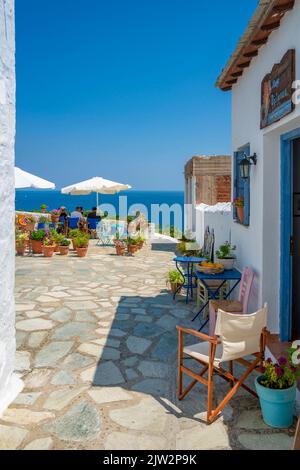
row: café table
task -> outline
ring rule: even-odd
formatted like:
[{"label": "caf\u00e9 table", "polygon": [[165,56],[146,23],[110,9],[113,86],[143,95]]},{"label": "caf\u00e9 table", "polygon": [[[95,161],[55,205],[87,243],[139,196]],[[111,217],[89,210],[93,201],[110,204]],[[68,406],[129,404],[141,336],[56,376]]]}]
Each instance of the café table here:
[{"label": "caf\u00e9 table", "polygon": [[207,260],[205,259],[207,258],[199,257],[176,256],[173,261],[175,262],[176,268],[180,274],[182,278],[182,283],[173,294],[173,300],[175,300],[177,294],[182,288],[186,288],[186,304],[189,300],[189,296],[193,299],[193,289],[197,287],[196,283],[193,283],[193,278],[195,278],[195,274],[194,265],[202,262]]},{"label": "caf\u00e9 table", "polygon": [[[200,280],[207,290],[209,299],[208,301],[204,303],[193,319],[194,322],[199,316],[205,310],[208,305],[210,300],[214,300],[218,299],[218,295],[220,291],[224,284],[231,281],[232,282],[231,286],[224,299],[227,300],[239,284],[241,280],[242,274],[236,269],[232,269],[230,270],[226,270],[222,273],[216,274],[208,274],[197,271],[195,273],[196,280]],[[208,285],[208,281],[212,280],[219,280],[220,284],[214,288]],[[200,325],[199,332],[205,327],[209,320],[209,318],[206,318],[201,326]]]}]

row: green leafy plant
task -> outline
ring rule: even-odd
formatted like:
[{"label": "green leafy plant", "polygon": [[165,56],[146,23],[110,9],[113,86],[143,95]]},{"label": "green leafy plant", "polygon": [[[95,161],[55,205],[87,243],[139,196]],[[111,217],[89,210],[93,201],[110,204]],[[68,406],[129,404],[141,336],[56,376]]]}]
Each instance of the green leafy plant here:
[{"label": "green leafy plant", "polygon": [[40,207],[41,210],[45,210],[47,207],[47,205],[46,204],[42,204]]},{"label": "green leafy plant", "polygon": [[288,358],[281,356],[277,362],[273,362],[271,358],[268,358],[263,364],[260,371],[264,374],[260,380],[260,384],[267,388],[274,389],[286,389],[292,387],[295,383],[297,379],[298,375],[297,367],[292,362],[291,352],[288,350],[289,353]]},{"label": "green leafy plant", "polygon": [[234,259],[237,257],[232,252],[236,250],[236,246],[235,245],[231,245],[227,240],[223,245],[222,244],[216,252],[216,255],[218,259]]},{"label": "green leafy plant", "polygon": [[62,236],[61,235],[61,239],[60,237],[58,241],[59,246],[69,246],[71,242],[66,238]]},{"label": "green leafy plant", "polygon": [[23,245],[28,239],[28,234],[23,232],[17,231],[16,232],[15,239],[17,244],[19,245]]},{"label": "green leafy plant", "polygon": [[127,243],[129,245],[137,245],[138,243],[138,242],[137,238],[129,237],[128,236]]},{"label": "green leafy plant", "polygon": [[43,223],[49,223],[49,222],[48,218],[44,216],[40,216],[38,220],[38,222],[42,224]]},{"label": "green leafy plant", "polygon": [[195,240],[191,240],[187,241],[188,240],[181,240],[176,246],[176,250],[180,256],[193,257],[203,257],[203,255],[202,251],[199,247],[199,246]]},{"label": "green leafy plant", "polygon": [[171,282],[169,283],[174,283],[181,284],[183,280],[183,278],[179,271],[175,270],[170,270],[167,274],[167,281]]},{"label": "green leafy plant", "polygon": [[39,229],[34,231],[30,233],[30,239],[36,241],[43,241],[46,236],[45,230]]},{"label": "green leafy plant", "polygon": [[69,232],[69,238],[75,238],[80,234],[80,230],[78,229],[71,229]]},{"label": "green leafy plant", "polygon": [[43,240],[43,244],[44,246],[48,246],[50,247],[54,246],[55,243],[54,242],[51,238],[46,238]]},{"label": "green leafy plant", "polygon": [[76,245],[76,247],[81,248],[87,247],[89,243],[89,237],[88,235],[84,233],[80,233],[75,239]]}]

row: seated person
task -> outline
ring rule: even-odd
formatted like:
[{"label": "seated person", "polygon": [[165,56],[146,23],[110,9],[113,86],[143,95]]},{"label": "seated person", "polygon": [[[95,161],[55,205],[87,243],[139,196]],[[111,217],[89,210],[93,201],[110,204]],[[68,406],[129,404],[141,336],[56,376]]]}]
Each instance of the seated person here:
[{"label": "seated person", "polygon": [[61,206],[59,210],[60,212],[60,217],[63,217],[65,220],[68,216],[68,214],[66,208],[67,207]]},{"label": "seated person", "polygon": [[88,213],[88,218],[90,219],[94,219],[98,218],[96,219],[100,218],[97,214],[97,208],[95,207],[93,207],[91,212]]},{"label": "seated person", "polygon": [[82,219],[83,217],[81,210],[80,212],[80,207],[77,206],[73,212],[71,214],[71,218],[77,218]]}]

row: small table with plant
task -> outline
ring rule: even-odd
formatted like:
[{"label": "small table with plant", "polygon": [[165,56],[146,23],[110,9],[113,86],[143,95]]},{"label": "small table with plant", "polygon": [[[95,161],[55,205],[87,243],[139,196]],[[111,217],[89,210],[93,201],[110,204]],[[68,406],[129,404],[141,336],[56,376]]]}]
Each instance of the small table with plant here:
[{"label": "small table with plant", "polygon": [[194,265],[206,260],[207,259],[202,257],[184,256],[177,256],[174,260],[178,274],[177,281],[178,285],[177,289],[173,293],[173,299],[175,300],[177,294],[182,288],[186,288],[186,303],[188,303],[189,297],[193,298],[193,289],[197,287],[196,283],[194,281],[195,278]]}]

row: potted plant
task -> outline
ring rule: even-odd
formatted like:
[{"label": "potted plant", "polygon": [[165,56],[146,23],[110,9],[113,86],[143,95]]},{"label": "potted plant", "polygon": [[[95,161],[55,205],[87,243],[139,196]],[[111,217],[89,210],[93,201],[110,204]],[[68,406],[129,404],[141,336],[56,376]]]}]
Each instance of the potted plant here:
[{"label": "potted plant", "polygon": [[127,242],[128,252],[132,255],[134,255],[138,250],[138,243],[136,239],[134,238],[130,238],[130,236],[127,240]]},{"label": "potted plant", "polygon": [[53,227],[51,230],[50,228],[50,236],[54,243],[55,247],[54,252],[58,253],[59,251],[60,253],[59,246],[59,242],[62,235],[58,233],[57,232]]},{"label": "potted plant", "polygon": [[49,238],[45,238],[43,241],[43,245],[42,248],[44,256],[45,257],[52,257],[54,253],[55,245],[55,244],[53,240]]},{"label": "potted plant", "polygon": [[29,214],[25,216],[25,229],[30,232],[34,230],[36,221],[34,216],[30,214]]},{"label": "potted plant", "polygon": [[16,251],[18,255],[23,256],[26,250],[27,243],[28,239],[28,237],[27,233],[17,231],[15,239],[16,239]]},{"label": "potted plant", "polygon": [[118,239],[116,239],[113,241],[116,249],[116,254],[119,256],[123,256],[125,255],[126,247],[126,242],[124,240]]},{"label": "potted plant", "polygon": [[145,240],[145,239],[142,235],[138,235],[138,237],[136,237],[138,248],[139,249],[141,249],[143,247]]},{"label": "potted plant", "polygon": [[46,210],[47,208],[46,204],[42,204],[40,207],[40,209],[42,213],[46,213]]},{"label": "potted plant", "polygon": [[57,223],[59,222],[60,212],[59,210],[55,209],[53,209],[50,214],[51,214],[51,219],[52,223]]},{"label": "potted plant", "polygon": [[81,257],[85,257],[87,253],[88,249],[89,240],[89,236],[85,233],[80,232],[78,235],[75,239],[76,251],[78,256]]},{"label": "potted plant", "polygon": [[225,270],[229,270],[233,269],[234,263],[236,259],[236,257],[232,252],[236,250],[236,246],[232,245],[227,241],[222,245],[221,245],[217,251],[216,252],[216,262],[221,264],[223,265]]},{"label": "potted plant", "polygon": [[64,256],[68,254],[69,250],[70,242],[71,244],[70,240],[69,240],[62,235],[61,234],[57,240],[59,247],[59,249],[60,255]]},{"label": "potted plant", "polygon": [[183,283],[183,277],[178,270],[170,270],[167,275],[167,287],[168,285],[171,291],[173,295],[174,294],[176,293],[180,286],[181,287]]},{"label": "potted plant", "polygon": [[75,240],[76,238],[80,233],[79,229],[71,229],[69,232],[69,238],[72,240],[73,250],[76,250],[76,242]]},{"label": "potted plant", "polygon": [[259,397],[264,422],[271,427],[280,428],[287,428],[291,426],[293,422],[294,406],[296,395],[297,368],[292,361],[292,353],[296,350],[291,348],[289,351],[289,356],[287,360],[285,357],[279,357],[278,362],[274,362],[269,358],[264,362],[261,368],[262,375],[256,378],[255,384],[257,393]]},{"label": "potted plant", "polygon": [[244,200],[243,196],[241,196],[234,199],[234,206],[236,207],[237,215],[239,221],[242,225],[244,222]]},{"label": "potted plant", "polygon": [[32,249],[33,254],[42,254],[43,252],[42,248],[43,242],[44,239],[46,235],[44,230],[40,229],[39,229],[32,232],[31,231],[30,237]]},{"label": "potted plant", "polygon": [[49,221],[47,217],[45,216],[40,216],[38,220],[39,228],[42,229],[46,229],[47,226],[48,228]]}]

